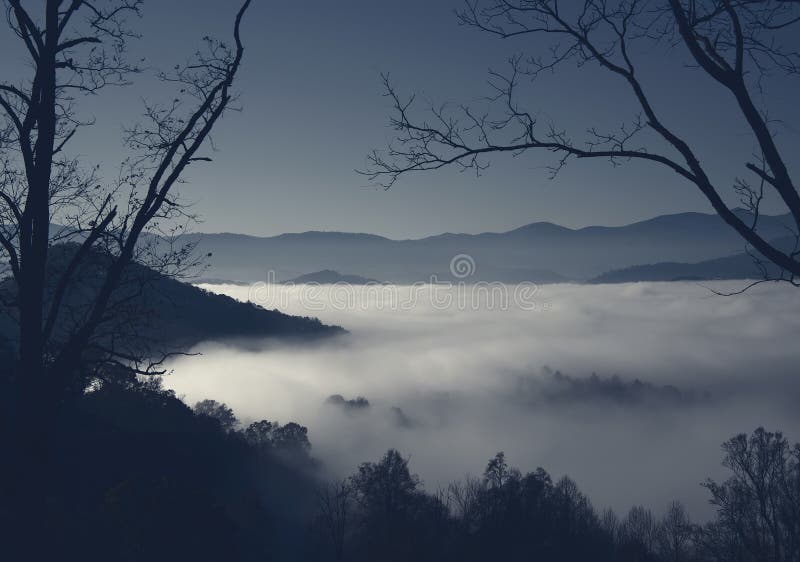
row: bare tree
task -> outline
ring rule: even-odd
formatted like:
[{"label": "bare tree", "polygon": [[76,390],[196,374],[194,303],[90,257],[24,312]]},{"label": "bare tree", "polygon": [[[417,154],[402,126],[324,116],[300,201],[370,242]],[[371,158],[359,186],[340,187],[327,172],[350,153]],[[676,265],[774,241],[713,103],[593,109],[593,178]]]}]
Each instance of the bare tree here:
[{"label": "bare tree", "polygon": [[645,556],[653,552],[656,542],[658,531],[658,525],[652,512],[642,506],[634,506],[630,510],[621,523],[619,529],[619,541],[628,548],[639,552]]},{"label": "bare tree", "polygon": [[[669,169],[698,188],[719,216],[742,237],[758,257],[779,267],[780,277],[797,285],[800,272],[798,236],[800,229],[800,195],[775,134],[776,124],[770,117],[765,99],[765,78],[770,75],[793,76],[800,74],[800,53],[789,46],[800,25],[800,2],[793,0],[591,0],[562,2],[558,0],[467,0],[458,15],[462,24],[505,39],[548,41],[544,54],[537,52],[511,57],[508,72],[491,72],[491,109],[479,111],[471,107],[430,107],[428,116],[417,115],[414,96],[403,98],[384,75],[386,94],[393,104],[392,126],[398,135],[387,151],[372,151],[365,174],[388,189],[403,174],[454,166],[479,172],[487,167],[486,156],[495,153],[517,154],[538,149],[555,153],[556,161],[551,170],[554,175],[571,159],[603,159],[614,165],[634,159]],[[732,187],[751,212],[743,217],[725,202],[723,189],[700,159],[697,146],[693,146],[656,104],[637,66],[637,54],[656,43],[668,44],[676,57],[688,58],[689,65],[714,80],[722,96],[731,97],[736,103],[738,117],[750,133],[757,150],[754,159],[741,162],[741,176]],[[588,125],[582,139],[576,139],[559,124],[538,122],[538,108],[527,108],[520,100],[521,82],[556,70],[567,63],[576,63],[578,67],[599,66],[628,88],[636,109],[617,130],[601,131]],[[759,208],[766,190],[771,190],[790,212],[795,242],[788,249],[762,237],[758,230]]]},{"label": "bare tree", "polygon": [[[140,15],[142,0],[46,0],[37,10],[17,0],[6,0],[7,23],[29,59],[30,76],[15,81],[8,77],[0,83],[0,165],[0,217],[2,221],[0,240],[16,290],[15,308],[19,324],[18,361],[15,372],[19,395],[18,411],[23,418],[46,419],[62,400],[67,389],[80,383],[87,373],[81,366],[99,331],[109,323],[116,293],[131,262],[149,257],[165,266],[188,262],[186,249],[156,255],[152,233],[187,216],[174,191],[188,165],[209,158],[201,153],[212,130],[235,98],[231,88],[244,53],[239,27],[251,0],[244,1],[235,18],[232,44],[205,37],[206,47],[189,62],[157,76],[176,91],[173,101],[163,106],[147,105],[143,122],[126,131],[125,139],[132,152],[115,181],[105,185],[96,167],[88,167],[68,154],[69,142],[92,120],[81,119],[77,106],[82,96],[96,95],[110,85],[126,85],[139,68],[126,60],[127,42],[136,36],[127,21]],[[81,314],[72,314],[70,332],[54,337],[66,311],[67,294],[74,285],[76,273],[95,251],[108,257],[98,288]],[[47,264],[52,244],[70,239],[76,246],[69,259],[57,270]],[[50,225],[56,220],[66,226],[54,232]]]},{"label": "bare tree", "polygon": [[[235,98],[233,85],[244,51],[239,30],[251,0],[243,0],[234,20],[232,43],[205,38],[205,47],[189,61],[157,75],[166,87],[176,91],[164,106],[147,105],[142,123],[129,129],[124,136],[131,153],[113,182],[106,182],[98,170],[70,155],[70,141],[93,120],[80,117],[80,100],[102,93],[108,86],[125,86],[140,69],[126,59],[128,41],[137,36],[128,21],[140,15],[142,0],[50,0],[34,3],[4,0],[7,22],[27,59],[28,76],[0,78],[0,242],[14,289],[10,304],[19,327],[13,382],[16,395],[9,425],[17,447],[8,457],[20,466],[17,472],[21,528],[36,528],[48,475],[48,448],[58,412],[75,389],[82,389],[93,372],[86,359],[96,364],[108,361],[125,362],[136,359],[99,345],[98,333],[107,344],[116,306],[135,296],[135,291],[119,292],[132,262],[150,259],[153,265],[180,270],[189,259],[186,249],[174,249],[157,234],[172,231],[189,215],[174,193],[188,165],[209,159],[202,151],[209,146],[209,135]],[[82,307],[70,307],[70,291],[80,291],[79,272],[98,255],[103,256],[95,287]],[[51,262],[53,245],[69,240],[73,246],[57,268]],[[52,229],[54,221],[66,226]]]},{"label": "bare tree", "polygon": [[464,480],[451,483],[448,488],[448,504],[453,506],[453,512],[458,523],[466,533],[470,533],[479,527],[486,518],[486,507],[484,499],[486,490],[486,481],[473,477],[467,476]]},{"label": "bare tree", "polygon": [[724,454],[723,465],[733,473],[727,481],[720,483],[709,480],[704,484],[711,494],[711,502],[717,509],[717,519],[704,530],[702,539],[706,549],[721,561],[733,550],[742,553],[739,559],[769,562],[782,562],[800,559],[800,445],[791,446],[782,434],[769,432],[760,427],[750,436],[742,434],[731,439],[723,445]]},{"label": "bare tree", "polygon": [[697,533],[696,527],[692,524],[684,506],[679,502],[673,501],[669,506],[660,523],[657,535],[658,551],[662,559],[666,562],[683,562],[689,560],[692,552],[693,541]]},{"label": "bare tree", "polygon": [[345,558],[344,548],[353,508],[353,500],[354,490],[347,480],[336,482],[328,482],[321,484],[317,491],[317,502],[319,513],[319,520],[333,547],[334,559],[338,562],[342,562]]}]

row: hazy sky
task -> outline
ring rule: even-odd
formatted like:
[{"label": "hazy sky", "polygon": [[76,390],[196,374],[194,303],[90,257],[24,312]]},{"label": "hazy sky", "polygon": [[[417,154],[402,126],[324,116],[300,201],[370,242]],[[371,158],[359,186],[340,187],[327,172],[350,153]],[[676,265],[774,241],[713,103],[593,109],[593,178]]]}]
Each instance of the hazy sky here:
[{"label": "hazy sky", "polygon": [[[372,187],[353,170],[364,166],[369,149],[384,146],[392,135],[387,125],[390,106],[381,95],[380,72],[390,72],[399,89],[438,102],[478,102],[487,94],[486,70],[502,67],[509,54],[541,52],[542,44],[505,41],[459,26],[453,12],[462,0],[340,0],[273,1],[255,0],[243,31],[247,53],[238,81],[244,112],[229,114],[217,131],[215,163],[196,168],[183,192],[206,221],[197,228],[206,231],[231,231],[265,235],[313,229],[375,232],[394,237],[414,237],[446,231],[471,232],[508,229],[537,220],[549,220],[569,226],[627,223],[662,213],[711,209],[696,191],[672,173],[640,164],[613,169],[604,162],[574,163],[554,182],[541,167],[553,161],[551,155],[500,156],[481,179],[453,170],[407,177],[388,192]],[[715,99],[716,87],[695,73],[663,58],[661,50],[641,56],[642,74],[663,111],[680,132],[703,143],[703,161],[721,171],[719,177],[729,186],[735,175],[730,155],[751,153],[752,142],[732,117],[731,99]],[[546,78],[525,94],[528,107],[545,120],[552,119],[578,134],[590,125],[615,125],[630,114],[631,97],[614,80],[593,67],[577,73],[573,68]],[[144,38],[130,48],[134,57],[145,56],[151,65],[166,68],[191,54],[204,34],[228,35],[237,2],[204,0],[145,1],[144,17],[138,26]],[[142,97],[160,97],[144,78],[131,88],[108,91],[82,105],[86,111],[98,117],[98,126],[83,132],[78,144],[88,160],[101,162],[110,178],[123,152],[119,139],[122,125],[136,119]],[[769,90],[774,117],[796,122],[797,83],[782,83]],[[796,148],[799,132],[787,125],[780,128],[781,143]],[[14,63],[7,30],[0,40],[6,69]]]}]

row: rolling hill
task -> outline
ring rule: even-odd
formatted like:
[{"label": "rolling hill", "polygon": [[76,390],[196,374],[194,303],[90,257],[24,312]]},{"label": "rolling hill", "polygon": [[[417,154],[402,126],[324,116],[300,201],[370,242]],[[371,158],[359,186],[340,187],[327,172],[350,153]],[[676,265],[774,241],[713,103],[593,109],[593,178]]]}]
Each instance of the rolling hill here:
[{"label": "rolling hill", "polygon": [[[694,263],[664,262],[659,263],[639,265],[607,272],[592,279],[590,283],[622,283],[631,282],[697,280],[698,281],[748,279],[762,279],[764,274],[752,255],[745,252],[741,252],[733,255]],[[762,260],[761,265],[770,277],[777,277],[780,273],[778,268]],[[793,239],[785,238],[774,242],[776,246],[786,248],[793,243]]]}]

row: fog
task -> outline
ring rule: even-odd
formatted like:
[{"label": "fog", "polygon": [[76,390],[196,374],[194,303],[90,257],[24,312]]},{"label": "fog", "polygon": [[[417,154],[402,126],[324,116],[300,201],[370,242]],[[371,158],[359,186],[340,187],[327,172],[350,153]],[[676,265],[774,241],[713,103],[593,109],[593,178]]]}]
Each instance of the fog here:
[{"label": "fog", "polygon": [[[722,478],[720,443],[739,432],[749,432],[759,426],[783,430],[791,440],[800,440],[799,374],[800,291],[783,285],[762,285],[736,297],[717,296],[704,286],[689,282],[616,285],[545,285],[520,301],[514,287],[507,287],[509,302],[461,302],[457,293],[466,287],[439,288],[436,295],[416,287],[368,288],[212,285],[204,288],[294,314],[312,316],[345,327],[350,334],[312,345],[270,341],[207,343],[195,349],[203,355],[174,359],[165,382],[189,403],[209,397],[229,404],[243,422],[261,419],[295,421],[308,426],[314,454],[331,476],[347,476],[363,461],[377,459],[388,447],[398,448],[431,491],[467,474],[479,474],[493,453],[504,451],[510,463],[527,472],[541,465],[555,477],[570,475],[597,506],[623,511],[638,503],[661,511],[671,499],[681,499],[698,519],[710,514],[706,492],[699,486],[707,477]],[[726,291],[741,288],[741,283],[716,283],[712,289]],[[452,303],[440,293],[453,293]]]}]

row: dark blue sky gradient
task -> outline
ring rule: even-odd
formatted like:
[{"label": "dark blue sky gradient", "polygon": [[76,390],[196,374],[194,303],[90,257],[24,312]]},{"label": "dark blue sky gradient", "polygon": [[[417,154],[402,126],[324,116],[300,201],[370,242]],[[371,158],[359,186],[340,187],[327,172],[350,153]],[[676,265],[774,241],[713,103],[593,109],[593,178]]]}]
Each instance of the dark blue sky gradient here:
[{"label": "dark blue sky gradient", "polygon": [[[673,173],[649,165],[632,164],[614,168],[602,161],[574,162],[552,182],[543,166],[553,162],[552,155],[530,153],[519,157],[497,156],[482,177],[450,170],[406,177],[388,191],[376,189],[353,171],[363,167],[370,148],[384,146],[393,133],[387,126],[390,106],[381,95],[380,72],[391,72],[399,91],[435,101],[483,103],[488,68],[502,68],[509,55],[543,48],[529,41],[505,41],[459,26],[453,12],[460,0],[409,0],[402,2],[352,0],[254,1],[243,30],[247,51],[238,82],[243,112],[229,114],[216,132],[214,163],[196,166],[181,191],[205,220],[197,229],[269,235],[288,231],[335,230],[370,232],[395,237],[416,237],[448,231],[469,232],[510,229],[529,222],[547,220],[570,226],[623,224],[664,213],[692,210],[711,211],[701,194]],[[652,50],[639,57],[641,73],[665,119],[700,148],[698,152],[722,184],[731,185],[743,158],[753,150],[753,142],[734,116],[733,102],[699,73],[663,56],[665,50]],[[573,131],[576,137],[588,126],[613,126],[634,113],[632,97],[618,81],[598,68],[569,68],[544,78],[524,92],[528,109]],[[228,36],[237,2],[204,0],[146,1],[143,20],[137,24],[144,38],[130,47],[132,54],[162,68],[183,60],[199,45],[203,34]],[[165,95],[150,79],[140,78],[134,87],[111,90],[81,103],[83,111],[98,117],[98,125],[81,133],[77,146],[88,161],[99,162],[109,178],[125,153],[120,140],[122,126],[137,119],[143,97],[156,100]],[[770,84],[770,114],[788,123],[779,129],[780,141],[796,155],[800,138],[790,124],[797,123],[797,81]],[[6,30],[0,41],[6,71],[14,68],[14,42]]]}]

